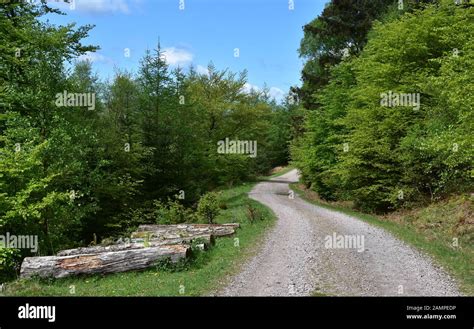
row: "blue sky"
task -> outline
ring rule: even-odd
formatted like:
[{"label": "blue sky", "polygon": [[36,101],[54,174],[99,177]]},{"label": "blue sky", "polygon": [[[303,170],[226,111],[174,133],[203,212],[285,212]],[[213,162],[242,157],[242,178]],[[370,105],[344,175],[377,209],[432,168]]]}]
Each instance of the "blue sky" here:
[{"label": "blue sky", "polygon": [[[98,45],[102,48],[96,53],[88,56],[94,64],[94,68],[102,78],[113,78],[114,67],[136,71],[140,60],[147,48],[154,49],[159,39],[168,63],[172,66],[187,67],[191,64],[203,72],[211,60],[218,69],[228,68],[235,73],[247,68],[249,86],[260,88],[266,83],[272,95],[279,99],[293,85],[300,85],[300,73],[303,61],[298,57],[297,49],[303,35],[302,26],[320,14],[327,0],[74,0],[73,4],[75,8],[71,10],[69,5],[57,5],[68,15],[64,16],[53,15],[47,17],[52,23],[61,25],[76,21],[79,25],[92,24],[96,25],[86,40],[90,44]],[[126,48],[130,50],[130,56],[126,57]],[[237,47],[240,56],[235,57]]]}]

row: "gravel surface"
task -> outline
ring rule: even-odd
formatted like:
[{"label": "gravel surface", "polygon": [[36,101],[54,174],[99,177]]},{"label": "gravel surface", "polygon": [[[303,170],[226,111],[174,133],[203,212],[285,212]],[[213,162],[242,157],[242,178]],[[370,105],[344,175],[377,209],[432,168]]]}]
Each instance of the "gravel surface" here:
[{"label": "gravel surface", "polygon": [[[294,199],[289,192],[288,183],[298,181],[298,172],[294,170],[287,174],[259,184],[251,191],[250,196],[273,210],[278,218],[275,227],[268,232],[259,252],[244,265],[240,273],[230,279],[228,285],[218,293],[224,296],[304,296],[318,292],[325,295],[348,296],[437,296],[460,295],[455,282],[443,269],[433,263],[430,258],[399,240],[384,230],[370,225],[356,218],[311,204],[298,197],[294,192]],[[332,247],[328,242],[336,242]]]}]

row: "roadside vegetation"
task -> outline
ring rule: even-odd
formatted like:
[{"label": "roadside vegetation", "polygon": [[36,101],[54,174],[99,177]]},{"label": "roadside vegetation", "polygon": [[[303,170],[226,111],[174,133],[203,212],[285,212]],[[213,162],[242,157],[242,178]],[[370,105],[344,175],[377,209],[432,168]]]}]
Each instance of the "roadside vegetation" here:
[{"label": "roadside vegetation", "polygon": [[[473,192],[472,176],[474,113],[472,108],[474,92],[472,78],[474,67],[474,6],[456,5],[453,1],[417,1],[416,5],[407,0],[403,11],[388,4],[369,30],[360,31],[365,34],[357,48],[350,34],[338,33],[339,23],[347,13],[336,2],[327,7],[321,17],[308,24],[301,48],[303,54],[309,53],[306,68],[313,68],[326,54],[340,54],[327,72],[327,80],[316,88],[307,83],[305,97],[317,102],[307,108],[303,134],[293,141],[292,158],[294,165],[301,170],[303,183],[319,194],[320,198],[331,201],[351,201],[359,210],[381,214],[440,201],[452,195]],[[328,21],[326,15],[338,13],[340,20],[333,19]],[[371,6],[372,1],[361,1],[361,5]],[[316,51],[327,46],[328,50],[321,53]]]},{"label": "roadside vegetation", "polygon": [[471,80],[474,67],[474,6],[466,1],[432,0],[393,2],[395,1],[331,1],[319,16],[305,26],[299,52],[305,63],[302,73],[303,86],[296,90],[304,118],[301,127],[291,145],[292,164],[301,171],[301,185],[292,185],[305,198],[322,206],[341,211],[387,229],[397,236],[431,255],[460,281],[465,293],[474,295],[474,271],[473,164],[474,85]]},{"label": "roadside vegetation", "polygon": [[100,46],[83,44],[85,38],[94,33],[93,26],[55,26],[45,19],[60,13],[45,1],[32,2],[15,0],[0,3],[0,165],[0,235],[37,236],[39,245],[37,250],[0,245],[0,283],[16,279],[23,257],[52,255],[61,250],[92,245],[125,237],[140,224],[174,224],[184,222],[207,223],[213,221],[213,192],[223,187],[231,188],[266,174],[274,167],[287,164],[289,155],[288,142],[291,137],[292,107],[276,103],[265,90],[247,90],[247,71],[235,73],[209,64],[206,72],[197,72],[194,67],[171,69],[164,58],[160,44],[143,54],[138,69],[132,73],[117,68],[115,76],[109,81],[98,79],[91,62],[79,59],[97,50]]},{"label": "roadside vegetation", "polygon": [[39,279],[17,280],[6,285],[4,289],[4,295],[11,296],[181,296],[198,296],[215,294],[226,281],[227,277],[237,272],[244,261],[252,255],[266,231],[274,224],[275,218],[274,214],[266,207],[248,197],[248,193],[256,183],[247,183],[228,189],[218,191],[220,208],[219,214],[215,219],[215,223],[227,223],[232,222],[239,223],[240,227],[235,236],[216,239],[215,245],[206,251],[194,250],[192,257],[184,262],[176,264],[170,264],[166,262],[160,262],[153,268],[138,272],[117,273],[104,276],[86,276],[74,278],[56,279]]}]

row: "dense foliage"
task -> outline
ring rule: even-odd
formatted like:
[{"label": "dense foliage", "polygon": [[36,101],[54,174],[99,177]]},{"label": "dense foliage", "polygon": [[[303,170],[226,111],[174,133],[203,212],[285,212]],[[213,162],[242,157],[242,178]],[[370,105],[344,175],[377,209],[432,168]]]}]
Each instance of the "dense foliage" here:
[{"label": "dense foliage", "polygon": [[[220,71],[210,64],[208,74],[199,74],[193,69],[170,69],[164,60],[160,46],[144,55],[137,73],[118,71],[111,83],[100,81],[93,73],[91,63],[75,60],[80,56],[98,49],[81,43],[93,27],[55,26],[39,18],[54,11],[45,2],[33,3],[18,0],[0,5],[0,234],[39,235],[39,254],[50,254],[64,248],[83,245],[126,232],[132,227],[144,222],[166,223],[193,220],[212,221],[216,212],[215,202],[209,195],[200,201],[199,216],[195,214],[200,196],[223,185],[228,186],[257,177],[274,166],[288,162],[287,140],[291,132],[288,109],[269,99],[267,92],[245,92],[246,72],[235,74],[226,70]],[[218,153],[218,142],[227,139],[257,143],[254,156],[240,152]],[[83,100],[95,99],[91,104],[69,103],[65,95],[87,95]],[[15,252],[4,250],[0,255],[0,264],[6,264]],[[23,257],[30,251],[22,249]]]},{"label": "dense foliage", "polygon": [[[450,1],[441,1],[434,4],[427,4],[396,15],[391,14],[375,24],[369,33],[367,43],[359,55],[349,56],[331,68],[327,85],[323,88],[312,88],[312,95],[318,102],[318,106],[307,111],[304,136],[293,143],[292,154],[296,164],[302,171],[304,182],[326,200],[351,200],[360,208],[367,211],[383,212],[432,200],[436,200],[454,192],[472,191],[473,125],[474,86],[473,82],[474,62],[474,7],[466,5],[457,5]],[[387,102],[387,97],[392,97],[392,102]]]}]

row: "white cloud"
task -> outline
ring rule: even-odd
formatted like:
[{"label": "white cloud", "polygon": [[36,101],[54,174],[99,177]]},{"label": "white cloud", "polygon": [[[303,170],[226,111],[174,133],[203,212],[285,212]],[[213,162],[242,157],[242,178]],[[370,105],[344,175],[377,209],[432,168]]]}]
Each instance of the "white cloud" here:
[{"label": "white cloud", "polygon": [[[273,98],[278,102],[282,101],[283,100],[285,96],[285,92],[281,89],[277,87],[270,87],[268,90],[268,94],[273,100]],[[244,88],[243,86],[242,91],[245,93],[249,93],[253,90],[254,91],[259,92],[263,91],[263,89],[255,85],[249,83],[245,83]]]},{"label": "white cloud", "polygon": [[278,101],[280,101],[284,98],[285,94],[285,92],[279,88],[275,87],[271,87],[269,90],[269,94],[271,98],[273,98]]},{"label": "white cloud", "polygon": [[196,71],[198,74],[209,75],[209,71],[207,67],[201,65],[197,65],[196,70]]},{"label": "white cloud", "polygon": [[93,52],[86,52],[88,53],[82,55],[77,58],[77,61],[88,61],[92,63],[98,63],[113,64],[113,60],[101,54]]},{"label": "white cloud", "polygon": [[130,10],[128,4],[126,0],[72,0],[68,3],[59,2],[55,0],[49,0],[51,5],[56,4],[61,9],[67,9],[72,11],[77,10],[78,12],[82,12],[92,14],[100,14],[117,13],[129,14]]},{"label": "white cloud", "polygon": [[249,93],[253,90],[254,91],[258,91],[256,92],[260,91],[260,88],[258,86],[251,84],[247,82],[247,84],[246,82],[243,88],[243,92],[248,93]]},{"label": "white cloud", "polygon": [[164,58],[168,65],[174,66],[181,65],[186,65],[192,62],[194,55],[190,52],[184,49],[173,47],[163,48],[163,54]]}]

